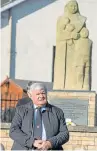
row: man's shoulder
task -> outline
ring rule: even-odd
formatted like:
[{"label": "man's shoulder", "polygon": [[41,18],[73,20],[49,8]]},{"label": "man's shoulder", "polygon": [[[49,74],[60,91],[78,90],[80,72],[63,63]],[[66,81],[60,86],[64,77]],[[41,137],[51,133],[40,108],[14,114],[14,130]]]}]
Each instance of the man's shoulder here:
[{"label": "man's shoulder", "polygon": [[25,112],[26,112],[30,109],[31,109],[33,104],[32,103],[31,99],[29,98],[23,98],[19,100],[17,106],[16,107],[16,111],[20,116],[21,114],[21,116],[25,114]]},{"label": "man's shoulder", "polygon": [[18,101],[17,106],[15,107],[19,107],[22,106],[20,107],[24,106],[25,107],[29,102],[30,104],[31,100],[29,97],[24,97],[26,98],[23,98],[19,100]]}]

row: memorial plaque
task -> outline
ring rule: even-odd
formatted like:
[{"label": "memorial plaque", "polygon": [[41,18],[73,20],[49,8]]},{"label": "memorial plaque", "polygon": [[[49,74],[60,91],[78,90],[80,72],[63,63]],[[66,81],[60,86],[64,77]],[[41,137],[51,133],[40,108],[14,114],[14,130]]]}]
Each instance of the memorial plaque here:
[{"label": "memorial plaque", "polygon": [[72,120],[72,122],[73,122],[77,125],[88,125],[88,100],[75,99],[71,99],[55,98],[50,98],[50,104],[54,105],[62,109],[64,113],[65,118],[68,118]]}]

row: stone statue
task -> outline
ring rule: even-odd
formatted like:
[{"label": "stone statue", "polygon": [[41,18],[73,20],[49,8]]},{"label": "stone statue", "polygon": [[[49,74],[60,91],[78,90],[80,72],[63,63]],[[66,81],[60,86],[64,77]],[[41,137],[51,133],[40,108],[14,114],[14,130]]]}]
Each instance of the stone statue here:
[{"label": "stone statue", "polygon": [[80,36],[79,40],[76,41],[75,46],[75,53],[76,55],[74,57],[74,67],[75,71],[73,72],[77,73],[75,75],[76,79],[75,77],[76,80],[75,85],[76,89],[90,90],[90,77],[91,61],[91,55],[92,41],[88,38],[89,34],[89,33],[88,29],[84,27],[80,32]]},{"label": "stone statue", "polygon": [[[88,57],[90,58],[90,53],[89,53],[91,48],[90,40],[88,39],[88,35],[86,34],[87,36],[84,35],[83,32],[87,32],[89,31],[85,28],[83,27],[86,27],[86,18],[83,16],[81,16],[79,11],[78,4],[75,0],[71,0],[65,5],[64,14],[58,18],[57,24],[56,39],[56,52],[55,56],[54,73],[54,82],[53,89],[60,89],[62,90],[67,89],[74,90],[89,89],[89,73],[88,76],[83,75],[85,74],[80,73],[78,73],[78,67],[79,65],[77,57],[80,56],[81,50],[82,48],[84,52],[85,51],[83,54],[83,57],[86,53],[86,51],[89,51],[88,54],[86,55],[89,55]],[[83,76],[85,77],[84,81],[84,84],[82,79],[79,81],[80,74]],[[90,63],[88,59],[89,65],[86,73],[85,71],[85,73],[86,75],[89,70],[90,67]],[[83,48],[83,44],[85,45],[84,50]],[[81,85],[85,84],[82,87]],[[83,66],[82,68],[84,68]],[[87,82],[88,80],[88,84]],[[79,84],[80,86],[78,86]],[[85,42],[82,42],[83,41]],[[77,72],[76,71],[77,69]]]}]

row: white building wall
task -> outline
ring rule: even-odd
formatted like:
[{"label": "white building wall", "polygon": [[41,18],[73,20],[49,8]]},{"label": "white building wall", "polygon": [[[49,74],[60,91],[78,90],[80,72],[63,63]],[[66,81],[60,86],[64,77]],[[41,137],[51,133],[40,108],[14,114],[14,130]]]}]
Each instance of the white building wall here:
[{"label": "white building wall", "polygon": [[[13,34],[17,37],[13,38],[12,44],[13,42],[13,51],[16,52],[15,63],[15,78],[20,79],[35,80],[52,82],[52,60],[53,46],[56,45],[56,26],[57,18],[64,13],[64,5],[69,1],[67,0],[59,0],[55,1],[51,0],[27,0],[27,1],[13,8],[11,12],[12,13],[13,23]],[[97,92],[97,86],[96,82],[97,72],[97,42],[96,43],[97,37],[97,21],[96,17],[97,11],[97,0],[77,0],[79,4],[79,8],[81,15],[82,15],[88,18],[87,19],[86,23],[88,28],[90,32],[90,38],[93,42],[92,57],[92,90],[96,90]],[[48,2],[48,4],[45,3]]]},{"label": "white building wall", "polygon": [[1,50],[1,54],[0,52],[1,56],[1,80],[3,80],[7,77],[5,76],[9,76],[10,61],[9,59],[10,55],[10,33],[9,18],[9,11],[6,11],[2,13],[1,16],[1,30],[0,28],[1,38],[0,36],[1,40],[0,39],[1,43],[1,48],[0,46]]}]

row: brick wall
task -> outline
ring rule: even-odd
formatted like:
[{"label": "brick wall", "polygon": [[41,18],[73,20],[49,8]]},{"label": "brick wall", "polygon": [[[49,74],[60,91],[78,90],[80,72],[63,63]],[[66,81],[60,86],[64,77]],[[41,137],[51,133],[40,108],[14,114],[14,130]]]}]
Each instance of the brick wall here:
[{"label": "brick wall", "polygon": [[96,93],[96,97],[95,108],[95,117],[96,117],[95,121],[95,125],[97,125],[97,95]]},{"label": "brick wall", "polygon": [[0,144],[1,142],[4,146],[6,150],[10,150],[13,142],[12,139],[9,138],[9,130],[6,129],[0,130],[1,138],[0,142],[1,140]]},{"label": "brick wall", "polygon": [[[94,150],[96,151],[97,149],[97,127],[93,127],[81,126],[73,126],[75,127],[69,126],[68,128],[70,133],[70,137],[69,142],[64,145],[63,146],[64,150]],[[4,146],[6,150],[10,150],[13,142],[9,137],[9,130],[7,125],[7,128],[4,128],[0,130],[1,134],[1,140],[0,144],[1,142]]]},{"label": "brick wall", "polygon": [[70,138],[69,142],[64,145],[63,146],[64,150],[96,150],[97,151],[97,133],[92,133],[78,132],[70,132]]}]

